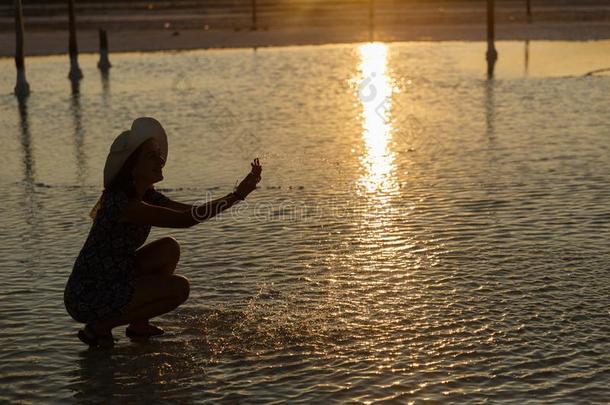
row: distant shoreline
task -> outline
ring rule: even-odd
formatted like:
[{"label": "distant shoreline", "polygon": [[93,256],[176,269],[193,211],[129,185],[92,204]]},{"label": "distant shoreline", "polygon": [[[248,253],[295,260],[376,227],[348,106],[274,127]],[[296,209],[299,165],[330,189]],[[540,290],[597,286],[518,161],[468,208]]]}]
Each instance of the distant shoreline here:
[{"label": "distant shoreline", "polygon": [[[251,3],[247,1],[210,0],[204,3],[187,0],[127,2],[116,0],[84,0],[78,3],[76,10],[76,26],[78,33],[78,45],[80,53],[98,53],[98,28],[107,29],[110,53],[137,52],[314,45],[370,42],[369,27],[373,26],[374,40],[384,42],[419,41],[486,41],[486,2],[479,0],[444,0],[428,1],[412,0],[375,2],[374,15],[369,13],[368,2],[336,0],[300,0],[259,2],[256,24],[259,30],[249,29],[253,25]],[[564,0],[559,4],[554,0],[537,0],[533,2],[531,23],[529,24],[524,0],[497,0],[495,12],[497,40],[574,40],[578,41],[610,39],[610,4],[605,0]],[[49,4],[42,2],[24,3],[25,56],[68,54],[68,31],[67,10],[65,4]],[[1,5],[0,10],[0,57],[12,57],[15,47],[13,6]]]},{"label": "distant shoreline", "polygon": [[[281,28],[252,31],[244,29],[238,31],[229,29],[209,30],[184,29],[180,30],[166,29],[149,29],[117,30],[108,32],[110,53],[127,52],[171,51],[205,49],[242,48],[333,44],[366,42],[370,40],[368,30],[354,27],[301,27],[299,28]],[[496,28],[496,39],[500,41],[507,40],[570,40],[581,41],[610,39],[610,22],[540,22],[531,24],[523,23],[499,24]],[[383,42],[422,41],[482,41],[486,39],[485,24],[432,24],[401,27],[383,27],[375,31],[373,40]],[[26,29],[25,38],[25,56],[38,56],[67,54],[68,34],[66,30],[43,31]],[[98,53],[98,30],[78,30],[78,44],[80,53]],[[15,37],[13,32],[0,32],[0,57],[10,57],[14,56]]]}]

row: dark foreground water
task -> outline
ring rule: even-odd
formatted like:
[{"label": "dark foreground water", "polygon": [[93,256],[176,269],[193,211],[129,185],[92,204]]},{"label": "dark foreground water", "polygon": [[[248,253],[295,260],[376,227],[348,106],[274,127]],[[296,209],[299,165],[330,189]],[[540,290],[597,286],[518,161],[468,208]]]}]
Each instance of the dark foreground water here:
[{"label": "dark foreground water", "polygon": [[[33,92],[24,106],[11,95],[15,70],[12,59],[0,59],[0,137],[2,148],[0,240],[0,402],[125,403],[164,400],[168,402],[339,402],[605,403],[610,396],[610,76],[583,76],[587,71],[610,67],[610,43],[502,42],[495,81],[484,80],[484,43],[409,43],[113,55],[110,78],[99,77],[95,55],[80,57],[85,76],[78,96],[71,96],[66,57],[28,58],[28,75]],[[178,272],[191,279],[191,296],[185,306],[156,320],[168,333],[148,342],[131,342],[116,328],[119,344],[111,351],[90,351],[74,336],[78,326],[65,312],[62,299],[64,285],[91,224],[87,214],[99,195],[104,160],[112,139],[140,115],[156,116],[168,130],[170,149],[164,181],[157,186],[171,197],[188,203],[225,194],[249,170],[248,160],[259,155],[264,166],[262,185],[248,201],[217,219],[186,230],[153,229],[150,240],[170,234],[183,244]]]}]

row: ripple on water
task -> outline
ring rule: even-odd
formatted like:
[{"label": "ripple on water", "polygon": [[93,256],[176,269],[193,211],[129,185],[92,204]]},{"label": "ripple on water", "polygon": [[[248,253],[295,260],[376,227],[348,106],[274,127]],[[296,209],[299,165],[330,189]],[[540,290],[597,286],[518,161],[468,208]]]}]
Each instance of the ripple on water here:
[{"label": "ripple on water", "polygon": [[[147,54],[116,54],[109,82],[98,80],[95,55],[81,55],[85,79],[78,98],[68,94],[62,57],[30,58],[27,75],[35,89],[22,116],[13,97],[0,96],[2,139],[5,161],[0,179],[2,198],[0,261],[5,281],[0,288],[0,401],[7,402],[203,402],[374,402],[403,403],[411,401],[463,402],[604,403],[610,395],[610,319],[608,175],[607,138],[610,82],[607,77],[577,78],[578,57],[564,54],[565,43],[531,43],[544,56],[554,52],[572,63],[544,62],[565,72],[556,78],[532,57],[529,78],[500,61],[496,80],[484,82],[480,65],[469,66],[469,55],[484,53],[484,43],[436,43],[314,47]],[[185,306],[157,319],[167,334],[148,341],[130,341],[116,328],[117,346],[111,351],[87,350],[75,337],[76,327],[63,308],[63,287],[90,226],[88,213],[101,191],[101,171],[110,141],[136,116],[153,115],[163,123],[170,138],[170,153],[160,190],[176,200],[192,202],[226,193],[248,169],[247,160],[260,155],[265,165],[263,182],[247,203],[200,226],[183,230],[153,229],[150,240],[171,234],[182,243],[179,272],[191,280],[191,294]],[[358,93],[363,74],[375,71],[379,94],[390,89],[391,104],[376,105],[386,118],[374,114]],[[574,44],[584,52],[607,55],[608,41]],[[520,54],[522,43],[499,43],[501,55]],[[12,89],[13,74],[0,75],[0,86]],[[13,64],[0,60],[0,71],[13,72]]]}]

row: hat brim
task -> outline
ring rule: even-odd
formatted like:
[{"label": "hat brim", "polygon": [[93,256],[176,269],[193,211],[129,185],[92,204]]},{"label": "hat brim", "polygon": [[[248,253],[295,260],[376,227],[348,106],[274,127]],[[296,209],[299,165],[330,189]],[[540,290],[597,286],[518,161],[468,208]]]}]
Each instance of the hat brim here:
[{"label": "hat brim", "polygon": [[133,122],[130,130],[122,132],[114,141],[107,157],[104,169],[104,187],[108,187],[112,182],[123,166],[131,154],[139,148],[143,143],[152,138],[156,139],[160,147],[161,156],[165,162],[167,162],[168,152],[168,144],[166,132],[161,125],[156,119],[148,117],[142,117],[137,119]]}]

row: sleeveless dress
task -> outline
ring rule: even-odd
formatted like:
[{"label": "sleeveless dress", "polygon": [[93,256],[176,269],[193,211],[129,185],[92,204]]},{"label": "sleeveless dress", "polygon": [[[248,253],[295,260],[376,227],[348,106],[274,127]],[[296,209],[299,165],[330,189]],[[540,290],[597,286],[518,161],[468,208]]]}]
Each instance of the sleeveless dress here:
[{"label": "sleeveless dress", "polygon": [[[136,250],[143,245],[149,234],[151,226],[118,221],[119,214],[129,201],[125,192],[105,190],[98,210],[87,238],[75,262],[64,291],[64,304],[71,317],[78,322],[88,323],[110,317],[115,317],[121,315],[131,300],[135,290],[134,284],[135,272]],[[143,200],[149,204],[162,205],[169,200],[166,196],[150,187],[143,196]]]}]

